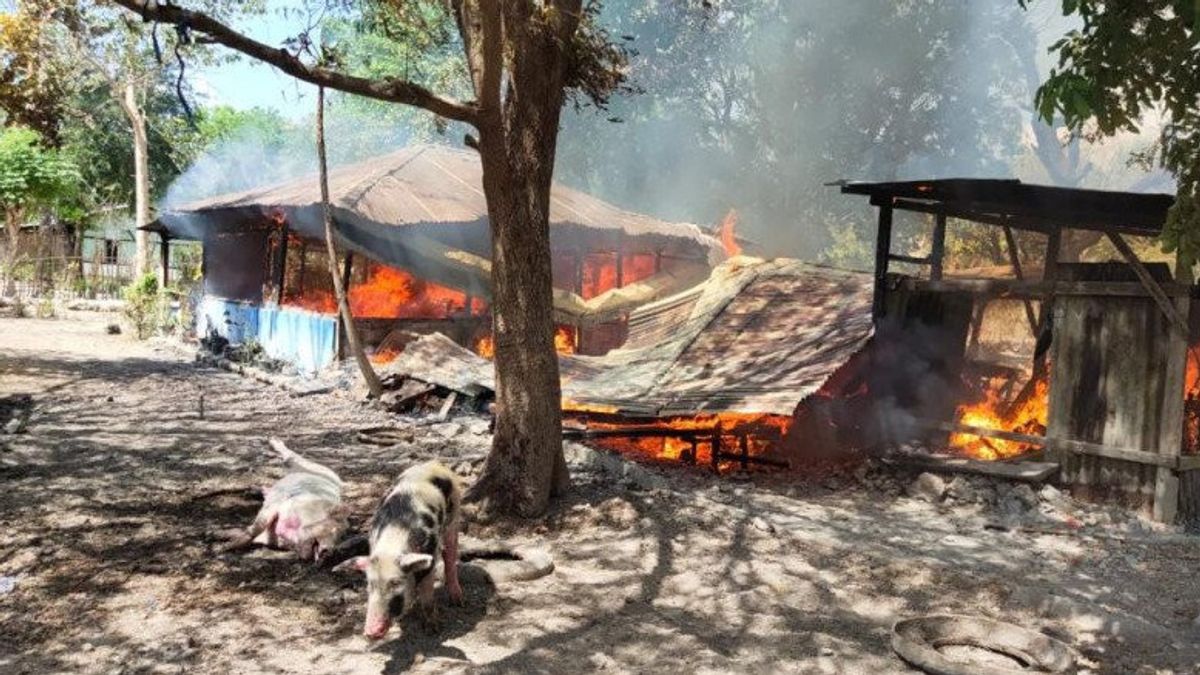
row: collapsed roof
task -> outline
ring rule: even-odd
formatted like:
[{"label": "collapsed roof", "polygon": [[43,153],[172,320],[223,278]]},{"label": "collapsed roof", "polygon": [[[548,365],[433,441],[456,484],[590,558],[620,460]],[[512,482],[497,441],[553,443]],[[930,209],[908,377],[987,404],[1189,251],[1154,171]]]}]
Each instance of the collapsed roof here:
[{"label": "collapsed roof", "polygon": [[[705,284],[638,309],[629,316],[629,339],[624,347],[599,357],[561,356],[560,361],[564,400],[568,406],[591,408],[632,416],[666,416],[726,412],[792,415],[797,405],[820,388],[834,372],[865,346],[872,333],[870,276],[784,259],[766,261],[741,257],[720,265]],[[465,392],[494,387],[491,363],[436,334],[414,341],[387,369]]]},{"label": "collapsed roof", "polygon": [[[329,171],[330,202],[340,243],[356,252],[447,285],[487,298],[490,248],[486,200],[482,191],[482,166],[477,153],[432,145],[418,145]],[[708,268],[725,258],[721,243],[692,224],[668,222],[630,212],[576,190],[557,184],[552,186],[550,215],[551,243],[557,250],[650,252],[691,261]],[[195,201],[164,211],[150,228],[174,238],[201,239],[218,233],[273,226],[272,219],[283,218],[291,230],[311,238],[323,238],[322,202],[315,174],[279,184]]]}]

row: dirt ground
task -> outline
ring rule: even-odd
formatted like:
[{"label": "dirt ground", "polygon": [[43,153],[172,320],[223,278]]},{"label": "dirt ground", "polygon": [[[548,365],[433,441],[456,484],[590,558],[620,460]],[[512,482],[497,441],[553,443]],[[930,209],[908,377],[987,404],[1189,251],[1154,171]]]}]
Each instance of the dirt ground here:
[{"label": "dirt ground", "polygon": [[[930,613],[974,614],[1009,621],[1062,638],[1078,650],[1083,669],[1108,673],[1200,673],[1200,542],[1105,509],[1077,505],[1064,496],[978,481],[955,481],[945,499],[905,494],[912,477],[865,466],[847,475],[719,478],[685,469],[604,471],[574,466],[575,490],[542,521],[518,526],[472,528],[471,534],[537,543],[552,550],[558,569],[541,580],[495,584],[480,574],[465,576],[466,604],[445,609],[439,630],[407,622],[378,645],[360,637],[365,585],[357,576],[314,568],[280,552],[216,553],[228,531],[247,525],[258,507],[250,489],[279,477],[264,440],[271,435],[339,471],[349,485],[355,523],[361,526],[392,479],[418,455],[435,454],[468,472],[487,445],[486,421],[470,418],[414,428],[414,442],[385,448],[355,440],[363,427],[413,424],[328,393],[301,397],[226,372],[197,367],[179,348],[105,334],[106,316],[70,320],[0,319],[0,396],[32,394],[33,412],[24,431],[0,439],[0,673],[286,673],[503,672],[874,673],[909,672],[890,650],[891,626],[898,619]],[[1066,522],[1079,529],[1064,535],[1028,531]],[[999,519],[1012,526],[1007,532],[984,526]]]}]

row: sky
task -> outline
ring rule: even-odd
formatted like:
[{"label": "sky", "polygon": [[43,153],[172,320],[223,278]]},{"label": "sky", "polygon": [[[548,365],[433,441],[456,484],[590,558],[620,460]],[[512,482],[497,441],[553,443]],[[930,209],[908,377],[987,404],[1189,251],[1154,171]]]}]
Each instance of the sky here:
[{"label": "sky", "polygon": [[[315,87],[286,75],[276,68],[243,56],[231,62],[207,66],[193,66],[189,69],[188,78],[197,95],[208,105],[226,105],[239,109],[260,108],[275,109],[287,118],[298,119],[310,113],[315,105]],[[288,38],[298,35],[308,24],[307,12],[296,8],[303,3],[269,0],[267,13],[252,20],[233,24],[256,40],[275,47],[281,47]],[[232,54],[231,50],[224,50],[224,55]]]}]

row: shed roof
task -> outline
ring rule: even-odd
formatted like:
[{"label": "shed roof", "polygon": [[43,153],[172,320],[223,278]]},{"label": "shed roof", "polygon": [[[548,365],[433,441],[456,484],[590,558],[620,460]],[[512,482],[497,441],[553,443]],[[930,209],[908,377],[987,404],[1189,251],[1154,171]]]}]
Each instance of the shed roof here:
[{"label": "shed roof", "polygon": [[1087,230],[1112,230],[1130,235],[1155,236],[1161,233],[1169,208],[1174,204],[1174,196],[1166,194],[1151,194],[1057,187],[1029,184],[1013,179],[942,179],[934,180],[871,183],[855,182],[842,185],[840,190],[846,194],[868,195],[875,206],[891,205],[897,209],[931,213],[943,213],[950,217],[1044,232],[1065,228]]}]

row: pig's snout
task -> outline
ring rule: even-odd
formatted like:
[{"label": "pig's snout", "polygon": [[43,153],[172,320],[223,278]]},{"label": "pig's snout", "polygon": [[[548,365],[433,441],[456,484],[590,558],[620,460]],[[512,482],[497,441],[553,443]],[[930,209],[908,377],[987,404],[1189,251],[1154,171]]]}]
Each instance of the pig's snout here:
[{"label": "pig's snout", "polygon": [[391,621],[386,618],[381,619],[369,620],[365,625],[363,633],[366,638],[373,640],[379,640],[386,636],[391,626]]}]

